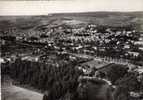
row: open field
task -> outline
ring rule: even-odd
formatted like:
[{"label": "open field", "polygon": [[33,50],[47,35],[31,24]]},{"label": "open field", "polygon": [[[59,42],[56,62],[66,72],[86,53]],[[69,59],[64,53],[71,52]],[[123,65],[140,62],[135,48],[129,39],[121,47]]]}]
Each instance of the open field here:
[{"label": "open field", "polygon": [[13,86],[2,86],[2,100],[42,100],[43,95],[39,93],[26,89],[16,86],[12,85]]}]

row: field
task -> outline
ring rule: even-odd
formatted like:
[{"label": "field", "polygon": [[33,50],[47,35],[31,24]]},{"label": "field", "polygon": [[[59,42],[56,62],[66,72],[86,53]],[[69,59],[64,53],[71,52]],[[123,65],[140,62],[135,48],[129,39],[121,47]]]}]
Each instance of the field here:
[{"label": "field", "polygon": [[2,93],[2,100],[42,100],[43,96],[42,94],[36,92],[26,89],[16,86],[12,85],[13,86],[5,86],[7,87],[3,86],[2,87],[2,91],[1,89]]}]

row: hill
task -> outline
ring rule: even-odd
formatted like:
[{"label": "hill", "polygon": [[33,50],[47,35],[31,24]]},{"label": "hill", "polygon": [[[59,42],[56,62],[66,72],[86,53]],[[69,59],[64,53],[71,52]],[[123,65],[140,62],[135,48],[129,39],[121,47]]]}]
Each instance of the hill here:
[{"label": "hill", "polygon": [[68,24],[79,24],[84,23],[82,24],[89,23],[93,23],[99,25],[119,26],[126,25],[134,24],[141,27],[140,28],[142,31],[143,29],[143,12],[87,12],[83,13],[62,13],[50,14],[46,16],[1,16],[0,19],[0,30],[5,29],[13,27],[16,27],[17,29],[24,30],[33,30],[37,27],[43,25],[51,25]]}]

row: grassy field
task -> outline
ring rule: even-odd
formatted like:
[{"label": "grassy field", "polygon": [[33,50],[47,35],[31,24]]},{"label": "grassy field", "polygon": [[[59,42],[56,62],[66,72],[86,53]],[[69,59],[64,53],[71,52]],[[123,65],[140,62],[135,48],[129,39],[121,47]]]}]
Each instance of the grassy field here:
[{"label": "grassy field", "polygon": [[12,85],[8,86],[2,86],[2,91],[1,89],[2,93],[2,100],[42,100],[43,94],[38,93],[30,90],[19,87],[17,86]]}]

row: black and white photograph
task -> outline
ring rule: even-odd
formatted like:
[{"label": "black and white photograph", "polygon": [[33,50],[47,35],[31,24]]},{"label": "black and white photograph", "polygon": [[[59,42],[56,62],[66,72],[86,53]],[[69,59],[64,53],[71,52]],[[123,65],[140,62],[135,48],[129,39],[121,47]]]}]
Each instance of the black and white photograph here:
[{"label": "black and white photograph", "polygon": [[0,0],[0,67],[1,69],[0,74],[1,100],[143,100],[143,0],[44,0],[18,0],[4,1]]}]

